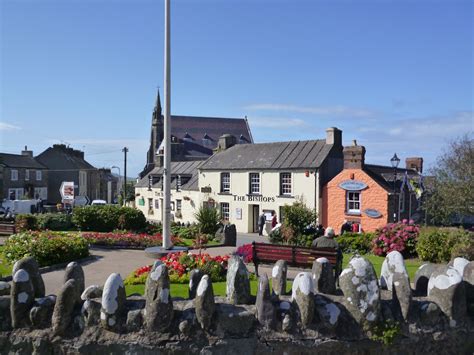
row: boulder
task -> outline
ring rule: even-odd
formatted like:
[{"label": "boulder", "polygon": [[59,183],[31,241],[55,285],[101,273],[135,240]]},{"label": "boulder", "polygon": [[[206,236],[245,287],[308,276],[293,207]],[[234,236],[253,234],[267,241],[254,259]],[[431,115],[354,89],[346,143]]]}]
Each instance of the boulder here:
[{"label": "boulder", "polygon": [[460,275],[463,276],[465,267],[469,264],[469,260],[466,259],[462,257],[456,257],[448,263],[448,266],[450,266],[457,270]]},{"label": "boulder", "polygon": [[34,291],[31,278],[28,272],[24,269],[18,269],[13,276],[11,292],[11,312],[12,328],[21,328],[29,325],[29,313],[34,301]]},{"label": "boulder", "polygon": [[464,267],[463,278],[463,280],[465,288],[466,296],[466,301],[469,315],[474,315],[474,261],[471,261],[469,264]]},{"label": "boulder", "polygon": [[136,310],[131,310],[127,313],[126,326],[127,330],[131,332],[135,332],[140,330],[142,328],[143,324],[143,313],[141,309],[134,309]]},{"label": "boulder", "polygon": [[381,271],[380,282],[380,287],[383,289],[387,289],[390,291],[392,291],[393,280],[392,279],[395,272],[403,274],[408,278],[408,274],[406,270],[403,257],[401,253],[397,251],[393,251],[388,253],[382,265]]},{"label": "boulder", "polygon": [[114,331],[120,331],[124,325],[126,320],[126,312],[125,308],[126,296],[123,281],[119,273],[112,273],[108,278],[104,286],[101,305],[102,304],[100,316],[102,326],[106,329]]},{"label": "boulder", "polygon": [[317,259],[313,262],[312,271],[313,282],[315,291],[328,294],[334,294],[336,291],[335,280],[334,275],[334,271],[332,266],[327,258],[322,257]]},{"label": "boulder", "polygon": [[443,266],[430,263],[423,263],[416,271],[413,283],[414,283],[415,291],[417,296],[427,296],[428,282],[433,272]]},{"label": "boulder", "polygon": [[103,288],[97,285],[91,285],[84,290],[81,295],[81,300],[85,301],[85,300],[97,298],[101,298],[103,293]]},{"label": "boulder", "polygon": [[75,284],[77,288],[76,294],[78,295],[78,299],[75,301],[78,303],[80,302],[82,293],[83,293],[85,288],[85,284],[84,273],[82,267],[76,262],[70,262],[67,266],[65,271],[64,278],[64,282],[65,284],[68,280],[72,279],[76,280]]},{"label": "boulder", "polygon": [[78,296],[78,288],[76,284],[76,280],[70,279],[64,284],[58,294],[54,308],[53,312],[52,321],[52,327],[54,335],[62,335],[66,334],[66,331],[70,326],[73,319],[74,310],[76,306],[78,297],[80,297],[80,293]]},{"label": "boulder", "polygon": [[216,332],[218,336],[225,337],[229,335],[247,336],[256,322],[255,315],[255,306],[239,305],[235,305],[224,303],[216,303]]},{"label": "boulder", "polygon": [[85,326],[95,326],[100,323],[101,307],[102,307],[101,303],[101,299],[88,299],[84,301],[81,309],[81,313],[84,319]]},{"label": "boulder", "polygon": [[292,294],[291,299],[296,306],[295,307],[298,311],[301,322],[302,328],[307,328],[311,323],[313,319],[315,306],[314,303],[314,287],[313,283],[312,276],[309,272],[300,272],[295,278],[292,287]]},{"label": "boulder", "polygon": [[0,296],[0,331],[7,331],[11,330],[11,313],[10,309],[11,305],[11,301],[10,296]]},{"label": "boulder", "polygon": [[256,301],[256,316],[261,325],[268,328],[274,328],[276,323],[276,309],[272,303],[269,282],[267,275],[259,276],[259,281],[258,285]]},{"label": "boulder", "polygon": [[145,288],[145,296],[146,300],[145,307],[145,323],[148,330],[162,332],[167,330],[171,324],[173,317],[173,305],[170,293],[170,285],[167,267],[163,264],[153,267],[148,276]]},{"label": "boulder", "polygon": [[10,295],[11,290],[11,286],[10,283],[4,281],[0,281],[0,296],[9,295]]},{"label": "boulder", "polygon": [[201,270],[197,269],[193,269],[190,273],[189,290],[189,299],[194,299],[196,296],[196,291],[198,287],[200,281],[204,274]]},{"label": "boulder", "polygon": [[412,298],[412,293],[410,284],[408,276],[403,273],[395,272],[391,275],[392,283],[392,302],[396,310],[396,312],[404,321],[408,321],[409,314],[410,314]]},{"label": "boulder", "polygon": [[462,277],[454,267],[446,266],[435,271],[431,276],[428,283],[428,295],[429,299],[437,304],[443,312],[449,318],[451,326],[456,326],[466,314],[466,298],[464,286],[462,281]]},{"label": "boulder", "polygon": [[284,295],[286,294],[287,272],[287,262],[284,260],[278,260],[272,269],[272,285],[273,293],[278,296]]},{"label": "boulder", "polygon": [[233,304],[246,304],[250,302],[251,295],[250,292],[250,281],[249,281],[247,268],[239,256],[233,254],[228,261],[228,267],[226,281],[226,293],[228,301]]},{"label": "boulder", "polygon": [[40,298],[45,296],[45,287],[44,282],[41,275],[39,271],[39,266],[36,260],[32,257],[28,257],[21,259],[14,264],[12,271],[13,276],[18,270],[23,269],[27,271],[30,277],[31,282],[34,290],[34,294],[36,298]]},{"label": "boulder", "polygon": [[198,285],[195,299],[194,300],[195,311],[197,320],[201,326],[203,330],[207,330],[210,328],[215,310],[215,303],[213,290],[211,281],[208,275],[203,275]]},{"label": "boulder", "polygon": [[380,299],[380,292],[375,271],[372,264],[364,258],[358,255],[356,255],[351,258],[347,267],[342,272],[340,276],[340,287],[344,295],[345,306],[357,322],[364,326],[374,324],[379,320],[381,312]]},{"label": "boulder", "polygon": [[51,322],[54,308],[56,301],[56,296],[50,295],[45,297],[37,299],[36,300],[35,304],[30,311],[30,320],[33,327],[38,328],[48,328],[51,326]]}]

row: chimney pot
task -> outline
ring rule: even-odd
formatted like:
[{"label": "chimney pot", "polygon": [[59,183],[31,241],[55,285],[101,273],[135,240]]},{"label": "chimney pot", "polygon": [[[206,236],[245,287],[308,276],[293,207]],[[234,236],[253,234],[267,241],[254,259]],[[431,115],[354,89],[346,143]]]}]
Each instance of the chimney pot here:
[{"label": "chimney pot", "polygon": [[331,127],[327,129],[326,130],[326,144],[330,145],[341,146],[342,146],[342,131],[335,127]]}]

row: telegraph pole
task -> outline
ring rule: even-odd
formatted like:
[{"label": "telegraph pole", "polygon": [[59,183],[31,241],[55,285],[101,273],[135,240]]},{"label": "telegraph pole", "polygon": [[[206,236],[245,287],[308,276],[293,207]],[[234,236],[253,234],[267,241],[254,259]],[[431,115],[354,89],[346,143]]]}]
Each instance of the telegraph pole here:
[{"label": "telegraph pole", "polygon": [[127,193],[127,155],[128,151],[129,151],[127,147],[125,147],[121,150],[124,154],[124,178],[123,191],[124,195],[123,196],[122,205],[125,206],[126,199]]}]

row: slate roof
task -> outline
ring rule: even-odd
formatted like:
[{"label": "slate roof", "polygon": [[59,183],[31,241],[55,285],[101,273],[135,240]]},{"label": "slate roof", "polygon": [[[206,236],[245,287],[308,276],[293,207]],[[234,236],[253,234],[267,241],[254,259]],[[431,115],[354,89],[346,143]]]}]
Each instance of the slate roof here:
[{"label": "slate roof", "polygon": [[38,162],[33,158],[28,156],[18,155],[16,154],[0,153],[0,164],[11,168],[42,169],[46,169],[46,167]]},{"label": "slate roof", "polygon": [[328,145],[325,140],[310,140],[306,141],[298,141],[237,145],[213,155],[199,168],[202,170],[253,170],[300,169],[308,169],[320,167],[330,152],[333,145]]},{"label": "slate roof", "polygon": [[[176,189],[177,175],[181,175],[182,182],[181,189],[184,190],[198,190],[198,169],[203,163],[203,161],[184,161],[180,162],[171,162],[171,184],[170,189]],[[160,188],[162,183],[161,180],[163,173],[163,167],[154,168],[154,169],[144,177],[137,182],[136,187],[148,187],[150,173],[154,177],[152,186],[156,188]]]},{"label": "slate roof", "polygon": [[87,162],[83,157],[83,152],[58,144],[48,148],[43,152],[36,157],[35,159],[50,169],[59,171],[74,170],[96,170],[96,168]]},{"label": "slate roof", "polygon": [[[394,172],[394,168],[390,166],[386,166],[366,164],[364,166],[364,171],[376,181],[380,185],[389,191],[393,191],[394,185],[395,176]],[[397,168],[396,170],[397,174],[396,175],[395,188],[398,192],[404,179],[405,173],[406,171],[409,178],[414,178],[418,179],[419,175],[415,170],[411,169]]]}]

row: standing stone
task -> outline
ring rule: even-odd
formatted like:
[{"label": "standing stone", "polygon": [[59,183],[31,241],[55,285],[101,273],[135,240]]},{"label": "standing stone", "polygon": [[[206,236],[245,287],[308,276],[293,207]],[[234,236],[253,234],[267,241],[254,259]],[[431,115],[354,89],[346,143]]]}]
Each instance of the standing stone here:
[{"label": "standing stone", "polygon": [[145,309],[146,315],[145,320],[146,326],[149,331],[155,331],[162,332],[168,329],[171,324],[173,317],[173,305],[170,293],[170,285],[167,266],[161,264],[149,273],[146,283],[145,290],[145,299],[146,297]]},{"label": "standing stone", "polygon": [[463,280],[465,288],[466,296],[466,301],[469,315],[474,315],[474,261],[472,261],[467,265],[465,266],[463,274]]},{"label": "standing stone", "polygon": [[51,321],[54,308],[56,300],[56,296],[50,295],[36,300],[34,307],[30,310],[30,320],[33,327],[38,328],[49,328],[51,325]]},{"label": "standing stone", "polygon": [[392,290],[392,301],[397,311],[404,321],[408,321],[408,317],[410,313],[412,297],[412,293],[410,284],[408,276],[403,273],[396,272],[392,274],[392,283],[393,281]]},{"label": "standing stone", "polygon": [[126,314],[125,305],[126,297],[124,285],[120,274],[116,273],[112,273],[108,278],[104,286],[102,297],[102,305],[100,317],[102,326],[106,329],[111,330],[120,330],[125,323],[126,319],[125,320]]},{"label": "standing stone", "polygon": [[342,272],[340,276],[340,286],[343,293],[347,308],[357,322],[363,325],[371,325],[379,319],[381,313],[380,296],[380,292],[375,271],[372,264],[364,258],[358,255],[356,255],[351,258],[347,267]]},{"label": "standing stone", "polygon": [[232,255],[228,262],[228,267],[226,281],[226,293],[228,301],[232,304],[247,304],[250,300],[250,282],[248,276],[248,272],[246,267],[240,257],[236,255]]},{"label": "standing stone", "polygon": [[34,302],[34,290],[29,273],[24,269],[19,269],[14,273],[11,291],[11,312],[12,328],[20,328],[28,325],[30,310]]},{"label": "standing stone", "polygon": [[11,290],[11,286],[8,282],[2,281],[0,281],[0,296],[6,295],[10,295]]},{"label": "standing stone", "polygon": [[85,301],[89,299],[100,298],[102,297],[103,291],[102,287],[101,287],[97,285],[91,285],[84,290],[81,295],[81,300]]},{"label": "standing stone", "polygon": [[74,309],[76,305],[76,302],[79,296],[77,292],[78,288],[76,285],[76,280],[70,279],[63,285],[57,297],[53,312],[52,321],[53,334],[58,335],[64,335],[66,331],[71,324],[73,317]]},{"label": "standing stone", "polygon": [[232,224],[224,226],[224,245],[227,246],[236,246],[237,236],[236,228],[235,224]]},{"label": "standing stone", "polygon": [[312,271],[313,283],[316,291],[319,292],[329,294],[334,294],[336,291],[335,281],[333,268],[328,259],[323,257],[317,259],[313,262]]},{"label": "standing stone", "polygon": [[142,309],[133,309],[135,310],[131,310],[127,313],[126,326],[127,330],[131,332],[139,331],[141,328],[143,324],[143,316]]},{"label": "standing stone", "polygon": [[284,295],[286,294],[287,272],[287,262],[284,260],[278,260],[272,269],[272,285],[273,293],[278,296]]},{"label": "standing stone", "polygon": [[198,285],[196,295],[194,302],[196,317],[203,330],[207,330],[210,328],[215,310],[215,302],[213,290],[211,281],[208,275],[203,275]]},{"label": "standing stone", "polygon": [[65,271],[64,278],[64,283],[66,283],[69,279],[73,279],[77,281],[76,282],[75,284],[77,288],[76,294],[78,295],[78,300],[77,298],[76,302],[80,302],[82,293],[83,293],[85,288],[85,284],[84,273],[82,267],[76,262],[70,262],[67,266]]},{"label": "standing stone", "polygon": [[21,259],[14,264],[12,271],[13,276],[18,270],[23,269],[27,271],[30,277],[32,285],[34,290],[34,294],[36,298],[40,298],[45,296],[45,287],[44,282],[41,275],[39,271],[39,266],[36,260],[32,257],[28,257]]},{"label": "standing stone", "polygon": [[436,303],[441,309],[450,319],[450,325],[454,327],[466,314],[466,299],[464,286],[461,275],[452,267],[446,266],[434,272],[429,279],[428,288],[428,295],[429,299]]},{"label": "standing stone", "polygon": [[462,257],[456,257],[456,258],[449,262],[448,266],[452,266],[453,268],[457,270],[460,275],[463,276],[465,267],[469,264],[469,260],[466,259]]},{"label": "standing stone", "polygon": [[204,275],[202,271],[198,269],[194,269],[190,271],[189,291],[189,299],[194,299],[196,296],[196,291],[198,287],[200,281],[203,276]]},{"label": "standing stone", "polygon": [[273,304],[271,300],[271,296],[270,292],[269,281],[266,274],[259,277],[258,287],[256,301],[256,316],[261,325],[270,328],[274,328],[276,321],[276,309]]},{"label": "standing stone", "polygon": [[434,271],[438,269],[443,266],[430,263],[423,263],[417,270],[415,274],[414,281],[415,291],[417,296],[427,296],[428,284],[429,280]]},{"label": "standing stone", "polygon": [[405,274],[408,278],[408,274],[406,270],[403,257],[401,253],[397,251],[393,251],[388,253],[382,265],[381,271],[380,284],[381,289],[387,289],[390,291],[392,291],[393,280],[392,280],[394,272]]},{"label": "standing stone", "polygon": [[315,299],[315,309],[318,314],[322,324],[327,328],[333,329],[336,328],[341,314],[341,311],[337,305],[326,298],[319,295],[317,295]]},{"label": "standing stone", "polygon": [[0,331],[7,331],[11,330],[12,323],[11,320],[11,300],[10,296],[0,296]]},{"label": "standing stone", "polygon": [[291,299],[296,305],[300,315],[301,323],[303,328],[307,328],[311,323],[313,319],[315,310],[314,297],[314,287],[311,273],[307,272],[300,272],[295,278],[292,287],[292,294]]}]

